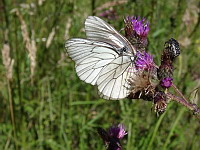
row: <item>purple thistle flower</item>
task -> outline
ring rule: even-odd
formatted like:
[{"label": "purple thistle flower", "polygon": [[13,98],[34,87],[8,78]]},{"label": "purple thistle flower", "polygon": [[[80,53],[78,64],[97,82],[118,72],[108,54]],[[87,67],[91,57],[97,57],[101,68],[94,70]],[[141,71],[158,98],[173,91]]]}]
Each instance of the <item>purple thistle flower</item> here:
[{"label": "purple thistle flower", "polygon": [[107,150],[122,150],[122,145],[121,147],[120,141],[127,133],[126,134],[125,129],[123,125],[119,124],[118,126],[114,126],[110,127],[108,131],[106,131],[102,128],[98,128],[97,130],[99,135],[100,135],[103,140]]},{"label": "purple thistle flower", "polygon": [[153,68],[155,66],[153,61],[153,57],[149,54],[145,52],[142,52],[144,53],[138,51],[136,55],[136,62],[135,60],[136,69],[141,70],[149,70]]},{"label": "purple thistle flower", "polygon": [[160,85],[165,88],[167,88],[171,87],[172,83],[172,81],[173,79],[169,77],[167,77],[165,78],[160,81]]},{"label": "purple thistle flower", "polygon": [[145,24],[145,18],[144,18],[140,20],[140,17],[129,17],[127,18],[131,21],[133,28],[140,37],[146,37],[147,36],[150,29],[149,26],[149,22],[146,22]]},{"label": "purple thistle flower", "polygon": [[146,47],[148,43],[147,38],[148,33],[150,29],[149,26],[149,22],[146,22],[144,18],[140,20],[140,17],[133,17],[135,16],[131,17],[130,16],[126,17],[124,21],[125,23],[125,35],[128,40],[138,49],[142,49]]},{"label": "purple thistle flower", "polygon": [[125,130],[124,125],[120,124],[116,127],[112,127],[109,129],[109,133],[110,137],[121,139],[127,134]]}]

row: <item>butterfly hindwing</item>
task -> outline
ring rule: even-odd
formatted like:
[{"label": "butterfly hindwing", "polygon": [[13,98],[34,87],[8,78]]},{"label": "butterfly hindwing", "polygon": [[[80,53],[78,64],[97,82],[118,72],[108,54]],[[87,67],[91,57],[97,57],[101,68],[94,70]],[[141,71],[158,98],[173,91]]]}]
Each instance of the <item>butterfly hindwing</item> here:
[{"label": "butterfly hindwing", "polygon": [[100,93],[101,97],[105,98],[106,99],[113,99],[111,100],[122,99],[129,95],[129,85],[127,81],[130,77],[131,76],[135,75],[134,74],[133,69],[135,72],[133,64],[130,60],[130,56],[121,56],[109,63],[101,72],[97,81],[98,89]]}]

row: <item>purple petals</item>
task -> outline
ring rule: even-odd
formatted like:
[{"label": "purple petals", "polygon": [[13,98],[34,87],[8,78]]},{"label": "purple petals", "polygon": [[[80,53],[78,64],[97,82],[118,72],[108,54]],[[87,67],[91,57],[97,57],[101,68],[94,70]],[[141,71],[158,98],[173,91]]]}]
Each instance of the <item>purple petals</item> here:
[{"label": "purple petals", "polygon": [[137,69],[140,70],[149,70],[154,66],[153,57],[149,54],[145,52],[142,52],[144,53],[138,51],[136,55],[137,57],[135,63]]},{"label": "purple petals", "polygon": [[126,20],[127,21],[131,22],[133,30],[141,37],[147,37],[148,33],[150,29],[149,26],[149,22],[145,22],[145,19],[144,18],[140,20],[140,17],[127,17]]},{"label": "purple petals", "polygon": [[172,83],[172,81],[173,79],[169,77],[167,77],[165,78],[160,81],[160,85],[163,87],[167,88],[171,87]]},{"label": "purple petals", "polygon": [[116,127],[112,127],[109,129],[109,133],[110,137],[119,138],[117,139],[122,139],[127,133],[125,131],[124,125],[120,124]]}]

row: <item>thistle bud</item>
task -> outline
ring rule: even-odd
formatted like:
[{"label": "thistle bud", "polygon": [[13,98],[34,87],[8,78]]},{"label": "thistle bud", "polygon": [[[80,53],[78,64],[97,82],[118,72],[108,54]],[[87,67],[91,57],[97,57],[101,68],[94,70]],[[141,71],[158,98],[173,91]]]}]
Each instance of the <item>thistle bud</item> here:
[{"label": "thistle bud", "polygon": [[161,91],[157,91],[154,96],[153,101],[154,99],[154,108],[155,112],[160,113],[166,112],[165,111],[167,107],[167,98],[165,93]]},{"label": "thistle bud", "polygon": [[172,38],[165,42],[165,47],[163,53],[161,57],[161,65],[159,67],[157,74],[158,74],[158,78],[160,81],[160,85],[165,88],[169,88],[172,84],[173,76],[173,70],[174,72],[173,64],[174,60],[178,55],[179,57],[180,52],[179,43],[174,39]]}]

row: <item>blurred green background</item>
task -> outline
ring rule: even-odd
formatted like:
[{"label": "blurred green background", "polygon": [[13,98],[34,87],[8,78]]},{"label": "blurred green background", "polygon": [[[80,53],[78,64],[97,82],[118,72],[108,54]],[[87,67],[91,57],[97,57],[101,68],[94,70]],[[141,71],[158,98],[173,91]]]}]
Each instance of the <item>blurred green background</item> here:
[{"label": "blurred green background", "polygon": [[1,51],[0,64],[0,150],[16,149],[31,150],[35,149],[40,150],[100,150],[104,149],[103,143],[96,131],[96,127],[101,127],[105,129],[114,124],[123,123],[128,133],[122,141],[123,148],[128,150],[165,149],[181,150],[185,149],[196,150],[200,149],[200,121],[196,118],[187,110],[180,105],[173,102],[169,104],[166,113],[158,117],[152,110],[152,102],[148,102],[140,100],[135,100],[107,101],[99,98],[96,88],[79,80],[75,72],[74,63],[64,52],[64,44],[67,39],[73,37],[80,37],[85,38],[84,27],[84,20],[90,15],[94,15],[98,16],[107,11],[109,15],[102,18],[118,30],[123,29],[123,17],[130,15],[145,17],[150,23],[150,30],[148,38],[149,42],[148,50],[154,57],[155,62],[159,65],[161,55],[165,41],[172,37],[179,41],[181,48],[181,54],[177,60],[175,65],[174,82],[183,94],[193,102],[200,106],[199,98],[200,94],[197,89],[200,85],[200,2],[197,0],[124,0],[114,1],[104,0],[100,1],[90,0],[62,0],[58,1],[52,0],[0,0],[0,26],[1,30],[0,39],[0,47]]}]

